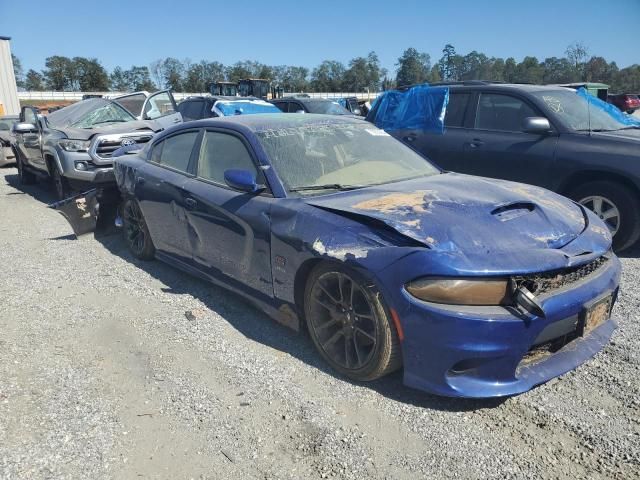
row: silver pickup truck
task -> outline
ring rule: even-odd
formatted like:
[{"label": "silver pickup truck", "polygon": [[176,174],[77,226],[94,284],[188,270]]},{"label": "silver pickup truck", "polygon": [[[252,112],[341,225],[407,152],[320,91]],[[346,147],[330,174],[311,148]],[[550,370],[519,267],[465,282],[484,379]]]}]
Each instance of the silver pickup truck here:
[{"label": "silver pickup truck", "polygon": [[113,180],[111,156],[119,147],[147,143],[155,133],[182,121],[181,115],[177,110],[175,101],[170,91],[164,90],[150,95],[146,92],[139,92],[110,99],[104,98],[92,98],[76,103],[45,116],[39,114],[37,109],[23,106],[18,123],[14,125],[16,158],[20,182],[24,184],[34,183],[37,178],[51,179],[59,199],[67,198],[75,190],[85,190]]}]

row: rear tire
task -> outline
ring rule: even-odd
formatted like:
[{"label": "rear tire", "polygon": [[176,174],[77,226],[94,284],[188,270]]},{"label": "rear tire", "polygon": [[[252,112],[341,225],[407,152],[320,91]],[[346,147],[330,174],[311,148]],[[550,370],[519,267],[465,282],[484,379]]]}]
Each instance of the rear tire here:
[{"label": "rear tire", "polygon": [[155,249],[144,218],[142,212],[136,199],[130,198],[124,202],[123,209],[123,230],[125,241],[129,249],[134,256],[141,260],[152,260],[155,255]]},{"label": "rear tire", "polygon": [[36,177],[33,173],[26,170],[20,154],[16,150],[16,164],[18,171],[19,183],[22,185],[33,185],[36,181]]},{"label": "rear tire", "polygon": [[401,350],[397,332],[389,317],[379,291],[371,284],[362,280],[357,274],[340,263],[328,262],[319,264],[310,274],[305,290],[304,309],[307,326],[314,345],[322,356],[335,370],[352,379],[359,381],[369,381],[377,379],[401,367]]},{"label": "rear tire", "polygon": [[570,192],[568,196],[596,213],[607,225],[613,235],[613,246],[616,251],[621,251],[630,247],[636,243],[640,237],[640,202],[637,194],[630,188],[622,184],[610,181],[593,181],[579,186]]}]

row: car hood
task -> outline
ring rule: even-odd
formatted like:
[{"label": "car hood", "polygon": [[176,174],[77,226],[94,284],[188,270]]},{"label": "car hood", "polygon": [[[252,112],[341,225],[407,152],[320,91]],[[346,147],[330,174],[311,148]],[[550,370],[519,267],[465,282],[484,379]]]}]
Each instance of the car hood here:
[{"label": "car hood", "polygon": [[629,129],[625,130],[620,130],[609,132],[593,132],[592,137],[600,138],[609,140],[624,141],[633,144],[637,146],[640,142],[640,129]]},{"label": "car hood", "polygon": [[144,120],[146,121],[134,121],[112,124],[90,129],[67,127],[56,129],[67,135],[68,138],[83,140],[88,140],[97,135],[107,134],[126,133],[140,131],[147,131],[152,130],[155,134],[163,129],[161,125],[154,121]]},{"label": "car hood", "polygon": [[349,215],[364,222],[369,218],[382,222],[399,233],[435,250],[456,251],[492,254],[535,249],[560,249],[579,236],[586,227],[585,215],[581,207],[569,200],[545,189],[506,181],[451,173],[434,176],[305,199],[305,203],[337,213]]}]

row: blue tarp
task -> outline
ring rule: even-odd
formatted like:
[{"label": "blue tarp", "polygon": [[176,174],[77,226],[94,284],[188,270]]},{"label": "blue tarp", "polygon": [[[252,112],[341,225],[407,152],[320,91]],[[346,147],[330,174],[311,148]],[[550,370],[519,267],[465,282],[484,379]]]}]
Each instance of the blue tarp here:
[{"label": "blue tarp", "polygon": [[378,105],[374,124],[383,130],[414,129],[444,134],[444,120],[449,98],[449,87],[432,87],[427,84],[415,86],[403,91],[393,90],[387,91],[377,98],[373,106]]},{"label": "blue tarp", "polygon": [[640,120],[630,115],[623,112],[617,107],[600,99],[589,93],[587,91],[584,87],[582,87],[576,90],[576,93],[587,101],[590,105],[606,112],[616,120],[625,125],[632,126],[640,126]]},{"label": "blue tarp", "polygon": [[225,116],[229,116],[243,114],[242,115],[264,113],[283,113],[279,108],[272,104],[262,100],[243,100],[241,101],[231,100],[229,101],[219,101],[215,103],[214,108],[219,110]]}]

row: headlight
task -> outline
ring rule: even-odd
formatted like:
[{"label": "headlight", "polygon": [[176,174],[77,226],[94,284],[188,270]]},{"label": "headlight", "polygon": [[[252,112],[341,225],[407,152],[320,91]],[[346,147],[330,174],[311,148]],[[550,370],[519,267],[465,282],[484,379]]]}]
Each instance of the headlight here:
[{"label": "headlight", "polygon": [[76,152],[83,152],[87,151],[90,145],[90,141],[69,139],[65,139],[63,140],[59,140],[59,144],[65,151]]},{"label": "headlight", "polygon": [[508,303],[509,293],[509,281],[504,279],[485,278],[481,279],[434,278],[424,278],[413,281],[406,285],[406,290],[412,295],[421,300],[437,303],[461,305],[499,305]]}]

